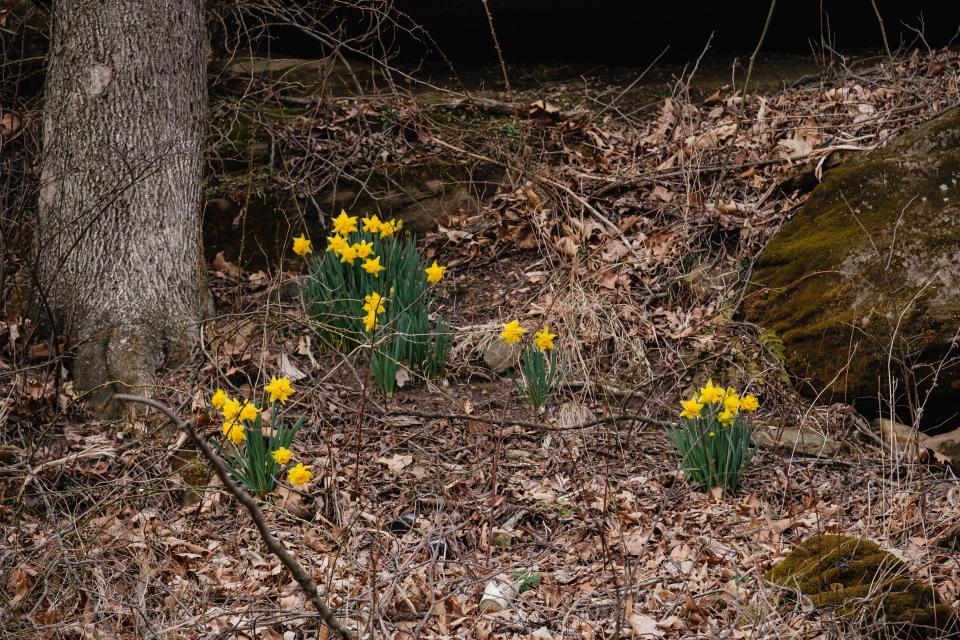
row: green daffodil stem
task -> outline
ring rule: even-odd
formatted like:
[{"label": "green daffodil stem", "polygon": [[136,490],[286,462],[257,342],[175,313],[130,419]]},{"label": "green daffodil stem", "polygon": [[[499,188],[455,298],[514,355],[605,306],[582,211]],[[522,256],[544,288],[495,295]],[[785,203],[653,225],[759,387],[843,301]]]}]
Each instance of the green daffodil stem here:
[{"label": "green daffodil stem", "polygon": [[143,404],[153,408],[164,414],[184,432],[210,463],[218,477],[231,494],[247,509],[264,543],[289,571],[296,581],[311,600],[324,623],[344,640],[352,640],[353,636],[339,621],[321,597],[315,583],[299,563],[290,555],[270,532],[263,515],[254,500],[234,483],[223,463],[205,440],[198,435],[192,425],[182,420],[166,405],[158,401],[140,396],[123,394],[115,394],[112,400]]}]

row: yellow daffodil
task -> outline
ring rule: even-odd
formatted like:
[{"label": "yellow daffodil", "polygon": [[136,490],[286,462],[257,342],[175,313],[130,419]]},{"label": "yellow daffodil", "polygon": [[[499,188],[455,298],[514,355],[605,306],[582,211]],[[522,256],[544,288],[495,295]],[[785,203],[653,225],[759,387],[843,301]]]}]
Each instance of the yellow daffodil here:
[{"label": "yellow daffodil", "polygon": [[362,310],[372,313],[380,314],[385,312],[385,308],[384,304],[385,298],[376,292],[372,292],[364,297],[365,303]]},{"label": "yellow daffodil", "polygon": [[218,388],[214,394],[211,397],[210,401],[212,406],[216,409],[221,409],[228,398],[228,396],[224,390]]},{"label": "yellow daffodil", "polygon": [[223,435],[227,437],[234,445],[238,445],[246,440],[245,429],[241,423],[232,420],[228,420],[223,422],[222,429]]},{"label": "yellow daffodil", "polygon": [[432,265],[425,270],[428,282],[434,284],[438,282],[443,278],[446,267],[438,265],[438,261],[434,260]]},{"label": "yellow daffodil", "polygon": [[721,387],[714,386],[712,380],[708,380],[707,385],[700,389],[700,402],[708,404],[714,404],[722,401],[726,391]]},{"label": "yellow daffodil", "polygon": [[288,471],[288,481],[292,484],[298,486],[303,486],[310,482],[313,475],[309,468],[303,465],[303,463],[299,463]]},{"label": "yellow daffodil", "polygon": [[379,229],[380,237],[383,238],[387,238],[393,236],[398,231],[399,231],[402,225],[402,221],[398,222],[394,219],[381,222]]},{"label": "yellow daffodil", "polygon": [[258,410],[254,404],[248,402],[243,405],[237,417],[241,420],[250,421],[256,420],[258,414]]},{"label": "yellow daffodil", "polygon": [[554,348],[553,340],[558,336],[549,332],[549,325],[544,325],[543,329],[535,333],[534,338],[534,344],[541,352],[545,352]]},{"label": "yellow daffodil", "polygon": [[340,262],[349,264],[353,265],[358,256],[357,255],[355,247],[349,245],[345,245],[340,253]]},{"label": "yellow daffodil", "polygon": [[346,237],[349,233],[357,231],[357,216],[349,216],[343,209],[339,216],[332,221],[333,226],[337,234]]},{"label": "yellow daffodil", "polygon": [[378,326],[378,319],[376,314],[372,311],[368,311],[364,318],[364,326],[366,331],[371,331],[375,330]]},{"label": "yellow daffodil", "polygon": [[712,438],[716,436],[716,434],[714,431],[710,431],[708,434],[708,436]]},{"label": "yellow daffodil", "polygon": [[288,398],[294,391],[289,378],[285,376],[278,378],[272,376],[270,383],[265,386],[265,390],[270,394],[270,401],[273,402],[279,401],[284,404]]},{"label": "yellow daffodil", "polygon": [[345,238],[339,234],[335,234],[332,236],[327,237],[328,245],[326,250],[332,252],[338,256],[348,244]]},{"label": "yellow daffodil", "polygon": [[756,411],[759,407],[759,403],[756,397],[752,394],[746,394],[742,399],[740,405],[742,409],[748,412],[752,412]]},{"label": "yellow daffodil", "polygon": [[729,426],[733,423],[736,413],[724,408],[724,410],[718,414],[717,418],[718,422],[724,426]]},{"label": "yellow daffodil", "polygon": [[519,342],[523,334],[527,331],[522,328],[517,320],[513,320],[503,326],[504,328],[501,334],[501,338],[508,344],[513,344]]},{"label": "yellow daffodil", "polygon": [[377,257],[365,260],[362,267],[367,273],[377,277],[380,272],[385,270],[386,268],[380,264],[380,258],[378,255]]},{"label": "yellow daffodil", "polygon": [[293,239],[293,250],[295,254],[302,257],[312,253],[312,245],[310,240],[305,237],[305,234],[301,234],[300,236]]},{"label": "yellow daffodil", "polygon": [[725,396],[723,399],[723,405],[724,409],[735,414],[740,410],[741,403],[741,399],[738,393],[733,388],[728,388]]},{"label": "yellow daffodil", "polygon": [[372,243],[366,241],[362,241],[354,244],[353,248],[356,253],[357,257],[361,259],[365,259],[369,257],[373,254],[374,250]]},{"label": "yellow daffodil", "polygon": [[680,415],[684,418],[693,419],[700,417],[703,404],[697,401],[696,394],[689,401],[681,401],[682,410]]},{"label": "yellow daffodil", "polygon": [[377,215],[371,215],[373,216],[362,218],[363,231],[374,234],[379,233],[381,225],[381,222]]},{"label": "yellow daffodil", "polygon": [[284,447],[280,447],[273,451],[272,454],[273,459],[276,463],[281,465],[286,464],[291,460],[293,454],[291,450]]},{"label": "yellow daffodil", "polygon": [[224,402],[221,408],[222,413],[225,419],[229,421],[235,420],[239,415],[241,408],[239,401],[228,397]]}]

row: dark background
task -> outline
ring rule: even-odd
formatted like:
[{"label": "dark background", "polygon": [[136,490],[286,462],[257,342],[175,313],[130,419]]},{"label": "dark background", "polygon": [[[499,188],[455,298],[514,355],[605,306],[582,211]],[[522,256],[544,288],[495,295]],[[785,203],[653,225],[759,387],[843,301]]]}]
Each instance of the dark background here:
[{"label": "dark background", "polygon": [[[688,61],[698,55],[713,32],[711,47],[713,54],[748,54],[756,44],[767,15],[769,0],[750,0],[727,2],[647,2],[623,0],[488,0],[503,53],[508,62],[588,62],[631,65],[648,63],[670,44],[664,62]],[[883,49],[879,24],[870,0],[779,0],[763,50],[767,53],[812,53],[825,38],[834,49],[846,52]],[[497,61],[481,0],[397,0],[394,6],[409,17],[408,23],[421,25],[428,36],[397,31],[385,34],[385,40],[403,61],[440,60],[430,52],[431,40],[454,62],[485,63]],[[942,47],[956,36],[960,22],[960,1],[913,1],[875,0],[884,20],[891,49],[905,44],[926,47],[908,27],[921,28],[930,47]],[[274,31],[271,46],[273,54],[308,57],[324,55],[316,42],[287,32]],[[367,25],[345,13],[337,18],[348,30]]]},{"label": "dark background", "polygon": [[[699,54],[713,31],[712,50],[717,53],[742,53],[752,51],[762,31],[770,1],[695,2],[596,0],[589,2],[566,0],[489,0],[494,23],[505,58],[509,61],[577,61],[633,64],[646,62],[670,45],[665,61],[681,61]],[[822,34],[839,50],[881,49],[883,45],[879,23],[869,0],[779,0],[763,50],[772,53],[807,53],[820,43]],[[398,0],[397,7],[423,26],[449,56],[460,61],[490,62],[496,58],[481,0],[457,0],[449,2]],[[960,1],[912,2],[877,0],[891,48],[917,40],[917,35],[905,26],[924,27],[925,38],[932,47],[943,46],[956,35],[960,22]],[[402,38],[399,51],[415,55],[418,44]]]}]

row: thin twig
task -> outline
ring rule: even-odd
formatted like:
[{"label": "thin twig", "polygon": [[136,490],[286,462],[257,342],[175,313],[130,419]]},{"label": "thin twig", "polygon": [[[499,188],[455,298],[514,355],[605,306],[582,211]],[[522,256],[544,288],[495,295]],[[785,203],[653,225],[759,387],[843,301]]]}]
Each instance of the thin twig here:
[{"label": "thin twig", "polygon": [[893,61],[893,55],[890,48],[885,28],[884,20],[875,0],[871,0],[871,4],[878,21],[881,33],[885,51],[891,62]]},{"label": "thin twig", "polygon": [[487,0],[482,0],[482,2],[487,19],[492,39],[498,58],[507,92],[512,92],[505,62],[496,32],[494,26],[492,14],[489,8]]},{"label": "thin twig", "polygon": [[299,563],[289,554],[271,533],[259,508],[252,498],[236,485],[230,477],[223,463],[206,441],[198,435],[192,425],[182,420],[166,405],[158,401],[141,396],[122,394],[115,394],[112,399],[122,401],[147,405],[163,413],[183,431],[207,459],[223,484],[248,511],[264,543],[270,550],[286,567],[303,590],[310,598],[325,624],[344,640],[352,640],[352,635],[336,618],[333,612],[322,599],[314,582]]}]

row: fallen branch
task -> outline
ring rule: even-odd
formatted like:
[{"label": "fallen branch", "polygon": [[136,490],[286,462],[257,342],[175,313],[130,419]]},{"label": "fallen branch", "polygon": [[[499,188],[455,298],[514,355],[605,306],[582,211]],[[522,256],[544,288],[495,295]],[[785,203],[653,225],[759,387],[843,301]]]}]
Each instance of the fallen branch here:
[{"label": "fallen branch", "polygon": [[68,455],[57,459],[44,462],[37,465],[30,470],[30,475],[37,475],[46,469],[58,467],[84,459],[104,457],[116,457],[116,451],[113,447],[105,446],[95,446],[82,451],[74,453]]},{"label": "fallen branch", "polygon": [[527,110],[527,106],[519,103],[506,102],[490,98],[478,97],[467,97],[446,104],[447,107],[453,109],[474,109],[490,113],[497,115],[510,116],[525,114]]},{"label": "fallen branch", "polygon": [[206,458],[223,484],[248,511],[263,541],[270,550],[286,567],[303,590],[310,598],[324,623],[344,640],[352,640],[352,635],[336,618],[333,612],[322,599],[315,584],[303,568],[283,547],[271,534],[261,511],[253,499],[234,483],[223,463],[205,440],[199,437],[192,425],[182,420],[167,406],[161,402],[140,396],[121,394],[115,394],[112,399],[122,401],[147,405],[163,413],[175,423],[179,429],[185,433]]}]

